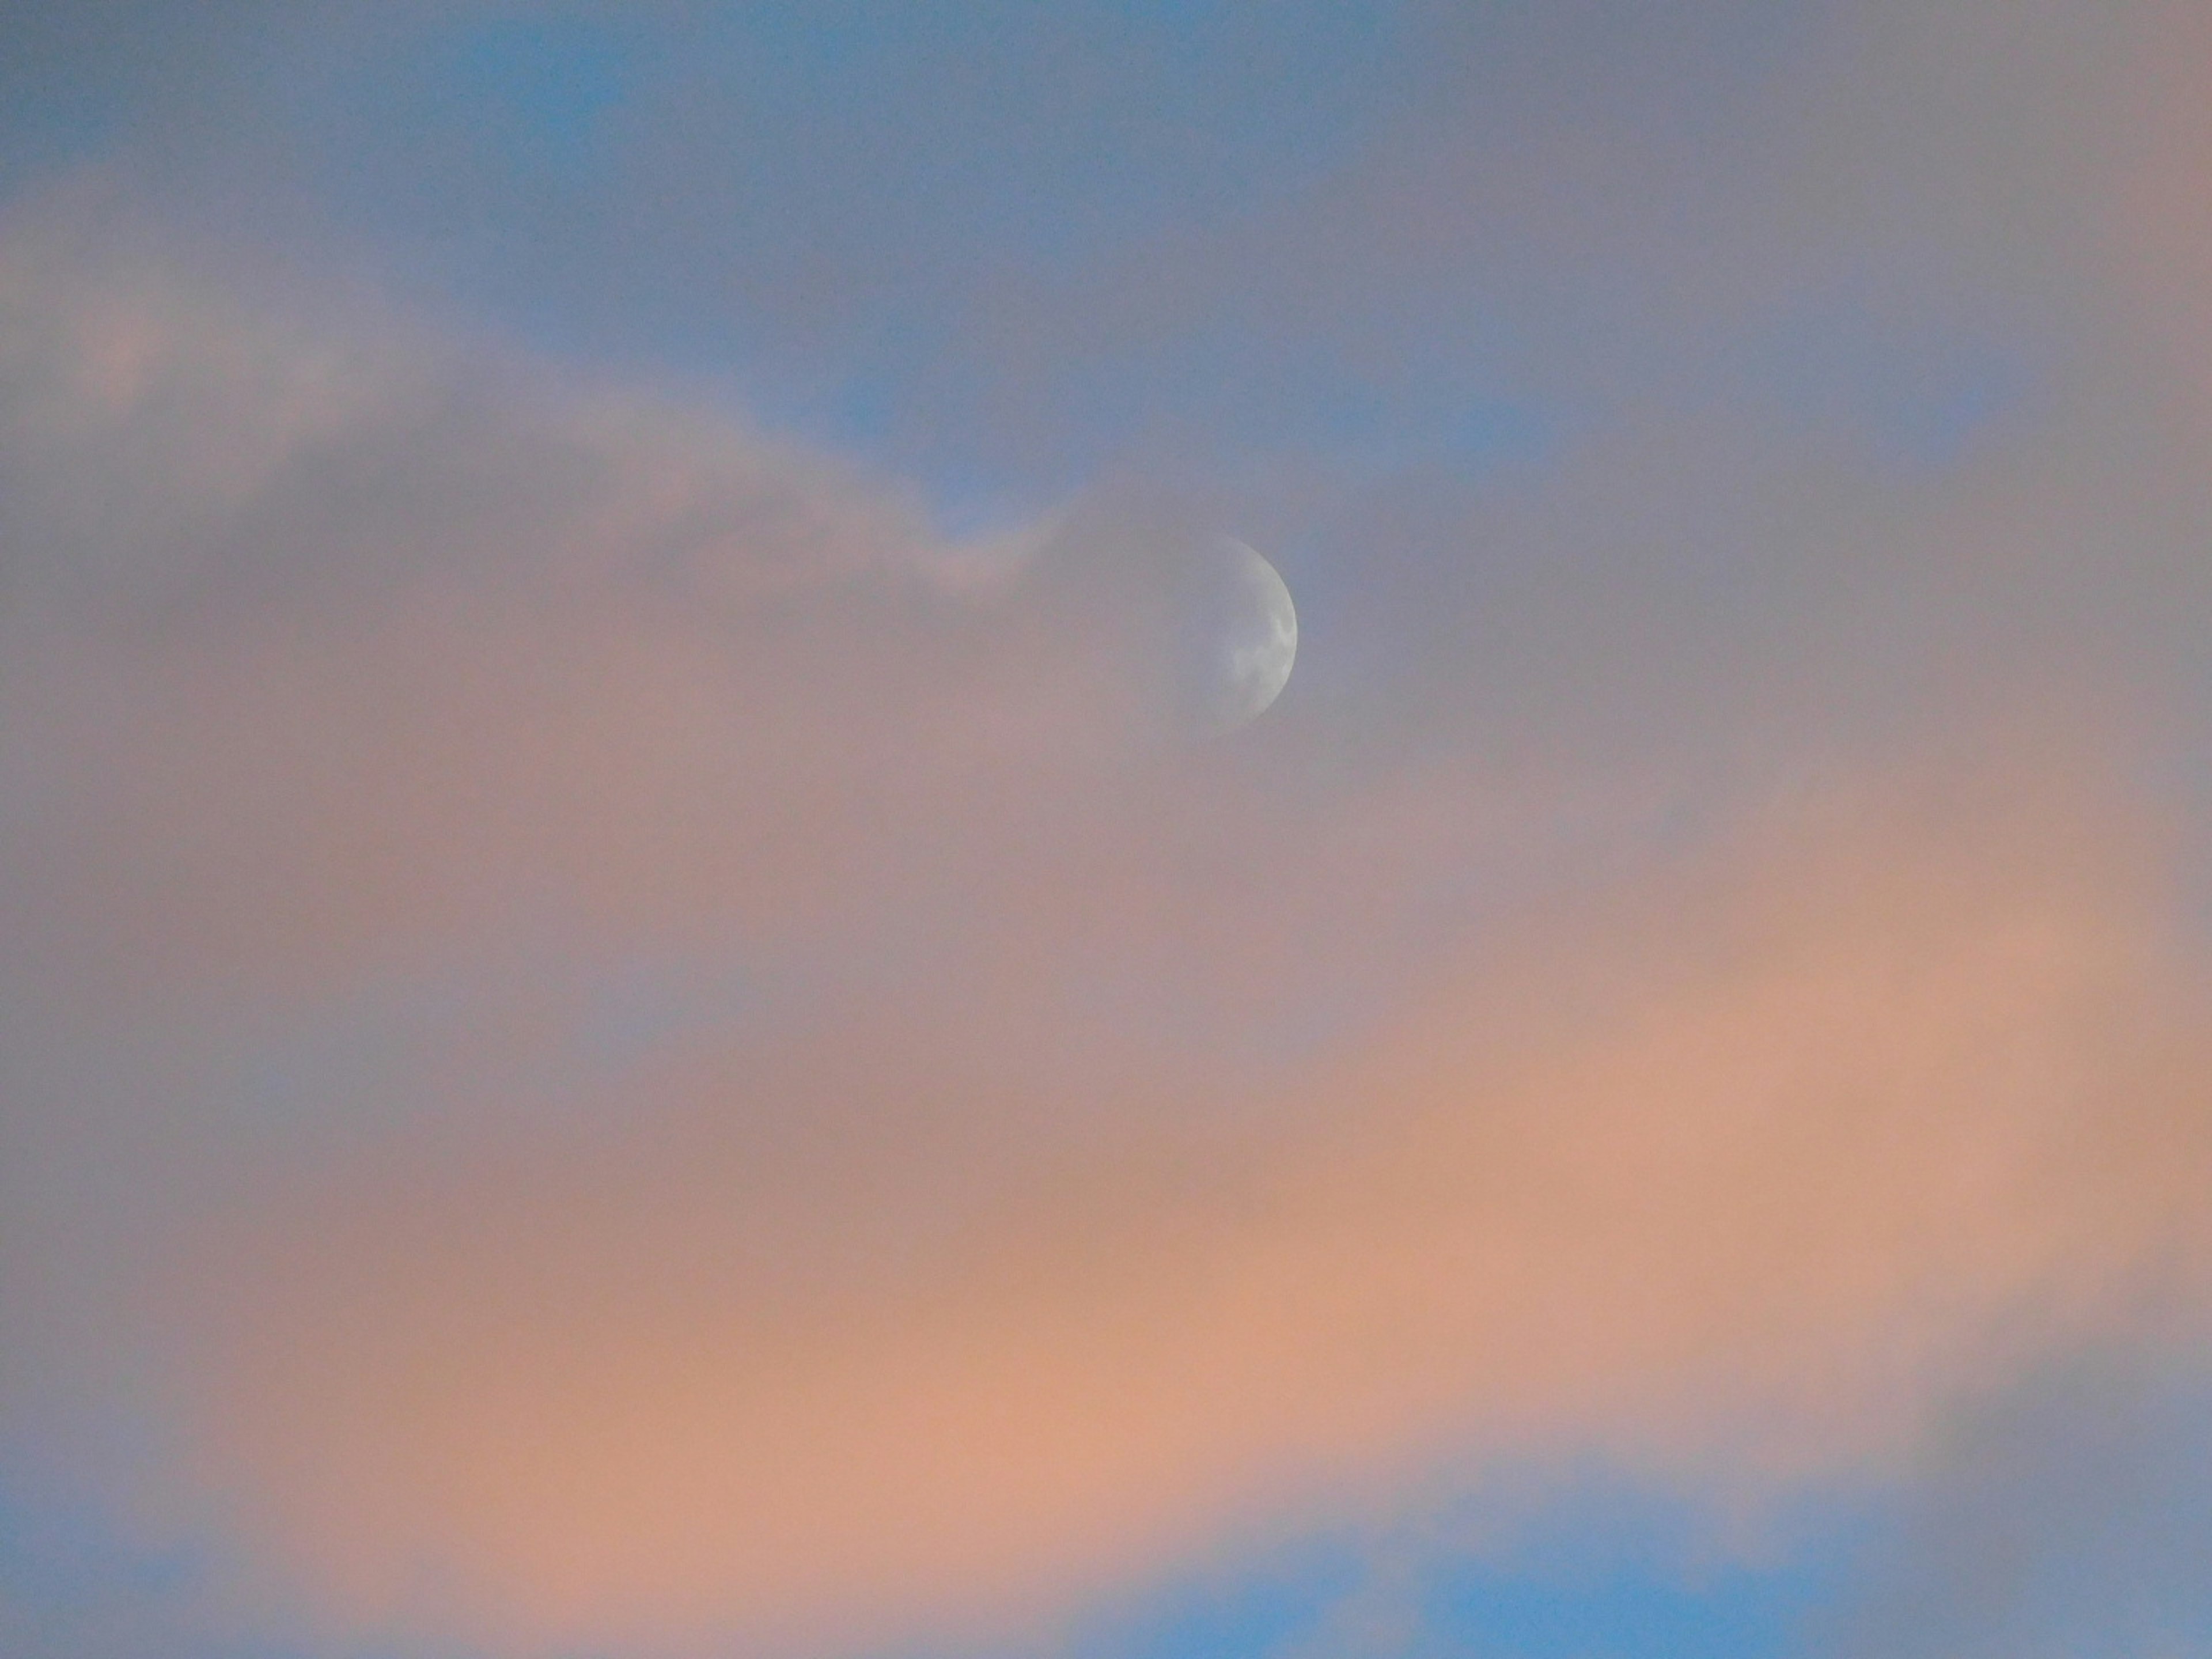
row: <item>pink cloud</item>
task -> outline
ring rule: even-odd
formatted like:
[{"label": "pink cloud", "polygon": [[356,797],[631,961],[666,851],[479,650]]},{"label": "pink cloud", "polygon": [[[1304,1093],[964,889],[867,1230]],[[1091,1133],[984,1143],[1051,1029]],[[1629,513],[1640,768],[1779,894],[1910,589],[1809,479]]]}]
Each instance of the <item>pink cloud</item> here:
[{"label": "pink cloud", "polygon": [[[900,487],[643,386],[580,383],[364,308],[252,289],[67,198],[0,239],[0,512],[7,513],[2,902],[31,962],[3,988],[27,1086],[3,1125],[11,1249],[0,1263],[0,1423],[60,1441],[80,1404],[141,1420],[157,1450],[111,1486],[149,1528],[231,1546],[244,1594],[343,1633],[422,1630],[515,1649],[873,1636],[1015,1619],[1185,1549],[1378,1505],[1498,1461],[1596,1456],[1753,1497],[1903,1464],[1948,1403],[2060,1345],[2202,1321],[2205,985],[2172,890],[2189,841],[2130,769],[2175,725],[2206,609],[2201,576],[2172,557],[2203,507],[2161,414],[2203,407],[2185,371],[2143,372],[2187,307],[2147,254],[2070,325],[2136,349],[2027,438],[1924,489],[1886,495],[1713,416],[1632,422],[1517,498],[1434,506],[1437,539],[1526,554],[1524,588],[1440,592],[1419,659],[1377,671],[1385,714],[1297,694],[1234,747],[1190,748],[1160,718],[1160,563],[1188,524],[1105,490],[1006,552],[948,543]],[[1720,525],[1760,553],[1687,596],[1613,549],[1647,534],[1673,556]],[[1846,212],[1899,136],[1850,124],[1865,148],[1789,167],[1820,212]],[[586,1054],[576,1008],[645,963],[643,1035]],[[2154,252],[2191,241],[2165,160],[2114,214]],[[2011,228],[1976,222],[1959,241],[1967,269],[2018,254]],[[1899,210],[1911,228],[1985,174],[1968,166]],[[2061,63],[1972,82],[1999,113]],[[1742,221],[1820,239],[1755,187]],[[740,988],[685,1001],[690,963]],[[395,984],[434,1012],[391,1017]]]},{"label": "pink cloud", "polygon": [[1325,1514],[1446,1465],[1595,1453],[1722,1489],[1838,1476],[1902,1453],[1930,1410],[2027,1353],[2129,1324],[2161,1296],[2198,1305],[2206,1240],[2191,1203],[2212,1156],[2191,1089],[2203,1064],[2201,993],[2164,938],[2126,829],[2037,787],[1929,809],[1905,798],[1818,805],[1589,910],[1551,918],[1431,981],[1418,1006],[1236,1120],[1215,1100],[1139,1099],[1071,1121],[989,1064],[1024,1024],[988,981],[958,1018],[900,1039],[835,1023],[770,1060],[743,1047],[617,1084],[580,1133],[434,1133],[227,1207],[195,1291],[200,1476],[240,1515],[258,1558],[362,1626],[419,1619],[530,1650],[579,1640],[684,1644],[714,1633],[862,1632],[1020,1606],[1284,1513]]}]

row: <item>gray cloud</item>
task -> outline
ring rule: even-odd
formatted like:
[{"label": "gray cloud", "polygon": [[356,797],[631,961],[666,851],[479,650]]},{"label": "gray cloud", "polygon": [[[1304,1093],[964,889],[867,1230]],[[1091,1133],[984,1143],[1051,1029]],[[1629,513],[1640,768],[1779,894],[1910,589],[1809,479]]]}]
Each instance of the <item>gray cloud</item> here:
[{"label": "gray cloud", "polygon": [[1936,1442],[1906,1501],[1899,1535],[1886,1542],[1832,1633],[1817,1646],[1821,1653],[1936,1659],[2081,1659],[2081,1656],[2189,1656],[2212,1646],[2212,1589],[2204,1566],[2212,1557],[2212,1403],[2202,1352],[2153,1350],[2070,1355],[2039,1369],[1997,1396],[1963,1408]]}]

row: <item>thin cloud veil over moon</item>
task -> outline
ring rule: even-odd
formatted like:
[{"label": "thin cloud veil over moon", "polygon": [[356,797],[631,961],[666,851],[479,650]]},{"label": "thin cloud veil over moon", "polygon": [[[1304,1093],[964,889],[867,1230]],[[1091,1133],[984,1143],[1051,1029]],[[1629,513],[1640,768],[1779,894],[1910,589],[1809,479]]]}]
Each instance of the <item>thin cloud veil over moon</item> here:
[{"label": "thin cloud veil over moon", "polygon": [[1209,542],[1197,554],[1190,609],[1185,621],[1194,685],[1197,728],[1204,736],[1224,736],[1251,722],[1268,709],[1280,695],[1291,675],[1297,647],[1297,617],[1291,592],[1279,573],[1267,559],[1244,542],[1224,536]]}]

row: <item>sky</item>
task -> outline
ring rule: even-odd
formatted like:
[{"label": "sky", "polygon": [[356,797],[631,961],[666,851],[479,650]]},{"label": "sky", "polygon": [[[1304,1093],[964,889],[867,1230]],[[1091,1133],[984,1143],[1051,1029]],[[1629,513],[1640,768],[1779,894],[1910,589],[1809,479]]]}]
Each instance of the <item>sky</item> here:
[{"label": "sky", "polygon": [[[0,5],[0,1653],[56,1659],[2212,1659],[2212,36],[2197,0],[382,0]],[[1227,536],[1261,551],[1297,600],[1297,660],[1279,701],[1234,730],[1192,719],[1194,588]]]}]

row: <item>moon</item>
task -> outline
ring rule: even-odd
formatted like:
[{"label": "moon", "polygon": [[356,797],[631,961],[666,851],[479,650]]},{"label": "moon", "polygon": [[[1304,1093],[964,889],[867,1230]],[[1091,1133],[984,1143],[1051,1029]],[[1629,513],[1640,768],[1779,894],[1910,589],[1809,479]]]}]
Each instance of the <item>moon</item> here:
[{"label": "moon", "polygon": [[1297,614],[1290,591],[1277,570],[1252,547],[1224,536],[1208,550],[1208,583],[1213,602],[1207,606],[1209,678],[1202,726],[1209,734],[1222,735],[1249,724],[1273,703],[1286,685],[1294,665],[1297,641]]}]

